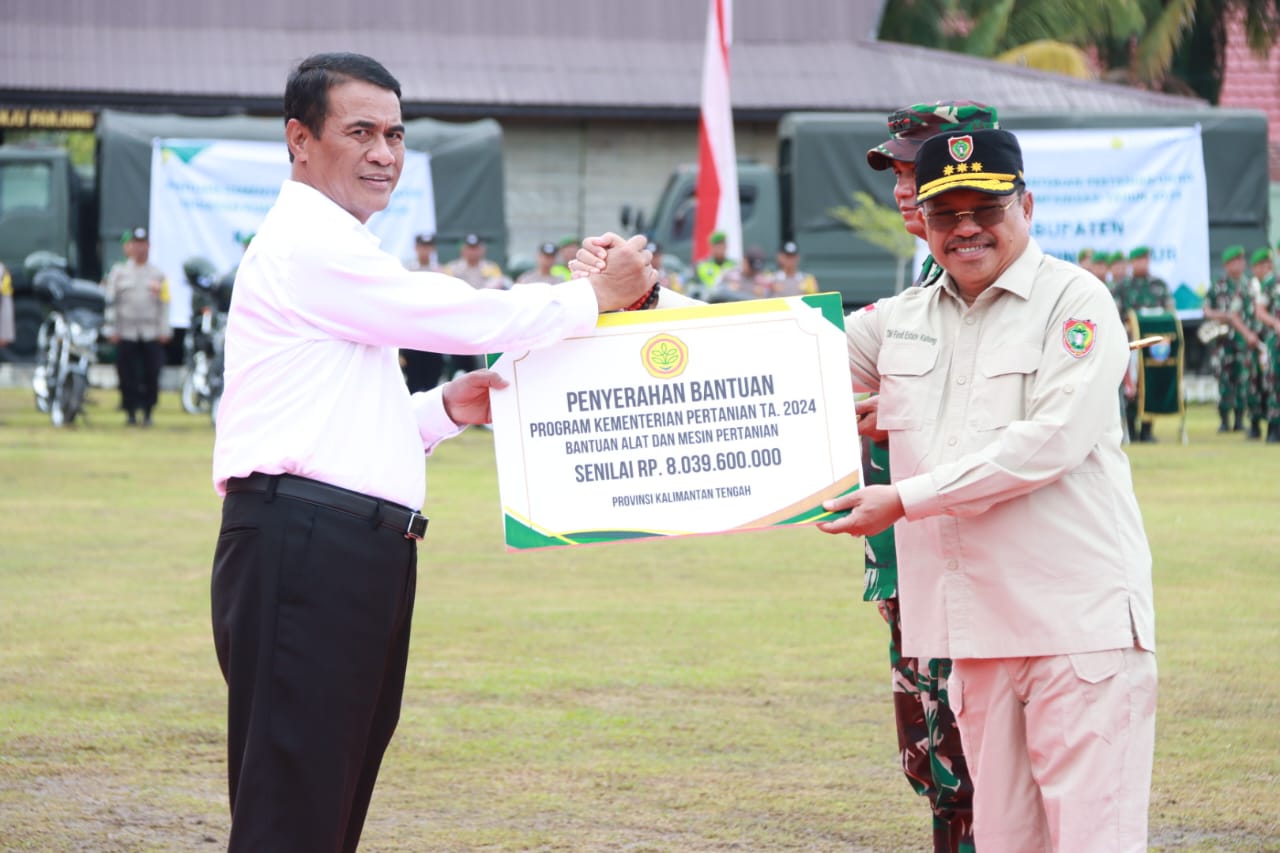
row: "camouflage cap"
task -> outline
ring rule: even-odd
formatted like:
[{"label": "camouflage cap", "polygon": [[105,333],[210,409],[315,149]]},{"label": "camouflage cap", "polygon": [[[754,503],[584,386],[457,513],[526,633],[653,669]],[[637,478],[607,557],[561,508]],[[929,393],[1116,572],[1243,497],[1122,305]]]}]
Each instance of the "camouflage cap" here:
[{"label": "camouflage cap", "polygon": [[927,139],[941,132],[966,130],[997,129],[999,125],[996,108],[972,101],[940,101],[933,104],[917,104],[894,112],[888,118],[888,127],[892,138],[866,152],[868,164],[875,170],[889,169],[893,160],[914,162],[919,147]]},{"label": "camouflage cap", "polygon": [[1250,257],[1250,265],[1254,265],[1271,260],[1271,254],[1269,248],[1263,247],[1254,251]]}]

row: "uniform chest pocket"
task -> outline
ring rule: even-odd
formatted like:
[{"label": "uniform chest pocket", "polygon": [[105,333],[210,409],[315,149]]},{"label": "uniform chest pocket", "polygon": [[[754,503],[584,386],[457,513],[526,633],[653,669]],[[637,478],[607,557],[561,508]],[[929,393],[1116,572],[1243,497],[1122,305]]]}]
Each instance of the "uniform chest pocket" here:
[{"label": "uniform chest pocket", "polygon": [[938,351],[936,346],[917,344],[889,344],[882,347],[877,362],[881,385],[877,423],[880,428],[888,431],[920,429],[937,411],[937,391],[936,370]]},{"label": "uniform chest pocket", "polygon": [[1026,417],[1032,384],[1042,355],[1042,349],[1038,342],[1008,344],[980,353],[977,360],[978,378],[975,384],[971,407],[973,414],[971,421],[978,429],[986,430],[1003,428],[1012,422]]}]

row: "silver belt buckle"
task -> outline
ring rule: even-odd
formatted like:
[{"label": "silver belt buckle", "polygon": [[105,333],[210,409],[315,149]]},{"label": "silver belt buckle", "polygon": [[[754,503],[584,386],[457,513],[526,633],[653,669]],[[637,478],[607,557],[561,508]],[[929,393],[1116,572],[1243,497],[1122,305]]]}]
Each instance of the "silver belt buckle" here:
[{"label": "silver belt buckle", "polygon": [[421,541],[424,537],[428,524],[428,519],[417,512],[411,512],[404,534],[404,538],[416,541]]}]

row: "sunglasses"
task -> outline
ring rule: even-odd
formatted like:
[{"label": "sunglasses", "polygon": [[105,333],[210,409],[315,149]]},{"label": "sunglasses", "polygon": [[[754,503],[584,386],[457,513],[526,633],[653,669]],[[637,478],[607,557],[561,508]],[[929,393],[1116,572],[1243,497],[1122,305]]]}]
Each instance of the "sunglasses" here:
[{"label": "sunglasses", "polygon": [[932,212],[926,211],[922,214],[931,226],[940,230],[948,231],[958,227],[965,217],[971,217],[975,225],[982,228],[991,227],[1000,223],[1005,217],[1007,210],[1018,200],[1016,195],[1003,205],[987,205],[970,210],[958,211],[944,211]]}]

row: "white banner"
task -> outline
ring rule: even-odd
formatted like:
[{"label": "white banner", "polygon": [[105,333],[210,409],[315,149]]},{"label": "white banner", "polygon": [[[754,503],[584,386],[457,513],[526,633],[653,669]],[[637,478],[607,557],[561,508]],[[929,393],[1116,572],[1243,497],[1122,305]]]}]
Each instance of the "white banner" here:
[{"label": "white banner", "polygon": [[[190,326],[190,291],[181,268],[185,260],[197,256],[207,259],[221,274],[237,266],[243,250],[241,238],[254,234],[291,173],[285,143],[220,140],[158,139],[153,141],[150,196],[151,261],[165,271],[171,290],[170,318],[175,328]],[[427,153],[408,151],[400,180],[387,209],[372,216],[368,227],[381,238],[383,249],[403,259],[412,256],[413,234],[424,231],[435,231],[434,199]]]},{"label": "white banner", "polygon": [[833,518],[820,504],[860,486],[861,464],[840,299],[837,293],[644,312],[619,312],[601,317],[593,335],[572,338],[539,351],[503,354],[492,367],[512,384],[492,395],[494,438],[507,544],[512,549],[566,546],[815,523]]},{"label": "white banner", "polygon": [[[1045,252],[1074,262],[1080,249],[1127,253],[1137,246],[1151,249],[1151,275],[1166,280],[1172,294],[1182,283],[1202,295],[1209,284],[1210,268],[1207,199],[1200,127],[1180,128],[1077,130],[1014,130],[1022,149],[1027,185],[1035,200],[1031,234]],[[917,251],[917,270],[928,250],[922,242]]]}]

